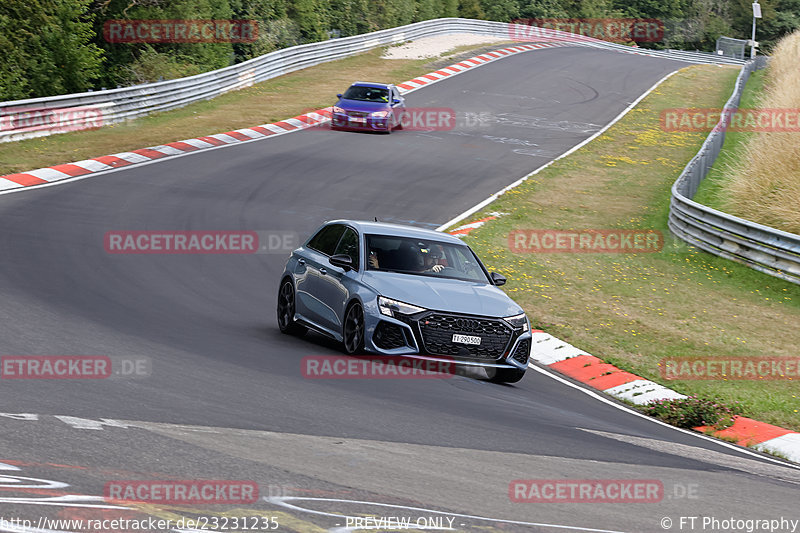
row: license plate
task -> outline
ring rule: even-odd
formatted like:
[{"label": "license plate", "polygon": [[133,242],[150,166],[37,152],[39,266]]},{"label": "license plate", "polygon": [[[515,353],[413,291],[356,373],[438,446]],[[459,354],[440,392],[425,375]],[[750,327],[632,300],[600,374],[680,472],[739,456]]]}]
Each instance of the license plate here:
[{"label": "license plate", "polygon": [[452,342],[457,343],[472,345],[481,345],[481,337],[456,334],[454,334],[452,338]]},{"label": "license plate", "polygon": [[353,122],[360,123],[364,123],[366,122],[366,118],[364,117],[350,117],[350,120]]}]

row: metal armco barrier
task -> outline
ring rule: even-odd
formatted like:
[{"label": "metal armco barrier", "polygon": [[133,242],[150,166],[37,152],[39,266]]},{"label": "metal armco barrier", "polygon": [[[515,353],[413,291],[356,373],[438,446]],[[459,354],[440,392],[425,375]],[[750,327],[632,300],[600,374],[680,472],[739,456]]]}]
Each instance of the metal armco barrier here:
[{"label": "metal armco barrier", "polygon": [[107,125],[157,112],[178,108],[194,102],[211,99],[226,92],[243,88],[294,71],[363,52],[374,48],[426,37],[456,33],[467,33],[512,39],[516,36],[527,42],[566,42],[581,46],[587,46],[638,53],[697,63],[743,64],[740,60],[708,53],[671,50],[653,50],[639,49],[560,31],[507,23],[455,18],[447,18],[426,21],[386,30],[344,38],[306,44],[278,50],[233,66],[189,77],[161,82],[108,90],[4,102],[0,102],[0,143]]},{"label": "metal armco barrier", "polygon": [[[673,234],[690,244],[705,251],[746,265],[754,269],[800,285],[800,235],[789,233],[730,215],[700,204],[692,200],[699,186],[719,154],[725,140],[725,129],[719,126],[710,133],[697,155],[691,160],[672,187],[670,210],[668,225]],[[760,57],[755,61],[749,61],[742,68],[736,82],[735,90],[725,106],[725,111],[737,108],[746,82],[753,71],[764,66],[765,58]]]}]

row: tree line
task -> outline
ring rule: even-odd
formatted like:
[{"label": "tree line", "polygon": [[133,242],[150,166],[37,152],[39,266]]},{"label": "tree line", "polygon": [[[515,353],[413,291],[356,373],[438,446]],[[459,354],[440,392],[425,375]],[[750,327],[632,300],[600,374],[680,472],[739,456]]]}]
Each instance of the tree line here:
[{"label": "tree line", "polygon": [[[663,20],[666,30],[662,41],[639,44],[643,46],[712,50],[719,35],[746,39],[750,36],[752,0],[1,0],[0,15],[0,101],[47,96],[137,84],[192,75],[234,64],[284,47],[389,28],[439,17],[462,17],[506,22],[519,19],[630,18]],[[104,38],[104,24],[111,20],[255,20],[258,26],[258,37],[251,42],[161,43],[116,43]],[[800,27],[800,0],[761,0],[763,18],[758,21],[757,39],[765,51],[781,37]]]}]

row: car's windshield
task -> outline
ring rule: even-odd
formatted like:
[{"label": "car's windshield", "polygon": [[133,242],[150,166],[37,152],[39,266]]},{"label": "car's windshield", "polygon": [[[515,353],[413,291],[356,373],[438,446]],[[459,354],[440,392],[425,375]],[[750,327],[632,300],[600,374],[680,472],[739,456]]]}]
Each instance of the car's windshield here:
[{"label": "car's windshield", "polygon": [[387,89],[359,86],[351,86],[345,93],[343,96],[344,99],[374,102],[384,102],[388,103],[389,99],[389,92]]},{"label": "car's windshield", "polygon": [[373,270],[387,271],[484,283],[490,283],[485,271],[470,248],[465,245],[408,237],[380,235],[366,235],[368,262],[367,269]]}]

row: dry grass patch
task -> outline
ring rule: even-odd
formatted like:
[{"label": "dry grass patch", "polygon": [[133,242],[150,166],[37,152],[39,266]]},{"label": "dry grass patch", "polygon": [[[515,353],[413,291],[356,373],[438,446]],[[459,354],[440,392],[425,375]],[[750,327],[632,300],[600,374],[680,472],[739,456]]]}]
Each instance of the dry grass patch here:
[{"label": "dry grass patch", "polygon": [[[743,156],[731,170],[731,177],[728,185],[727,204],[728,211],[746,219],[794,233],[800,233],[800,141],[800,132],[760,132],[753,135],[744,148]],[[760,103],[760,108],[793,110],[796,117],[800,104],[800,30],[781,40],[775,49],[766,72],[767,81]]]}]

